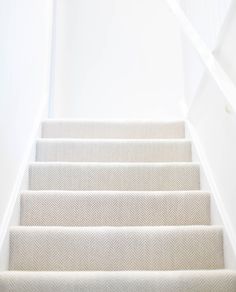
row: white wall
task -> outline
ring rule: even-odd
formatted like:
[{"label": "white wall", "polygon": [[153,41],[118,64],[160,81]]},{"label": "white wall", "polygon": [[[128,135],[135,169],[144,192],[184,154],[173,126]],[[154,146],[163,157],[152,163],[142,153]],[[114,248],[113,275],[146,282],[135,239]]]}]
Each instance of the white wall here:
[{"label": "white wall", "polygon": [[25,159],[32,139],[33,132],[38,121],[39,116],[48,97],[49,64],[51,33],[52,9],[52,1],[46,0],[7,0],[9,1],[0,0],[0,37],[1,41],[0,50],[0,150],[0,212],[0,244],[1,244],[3,230],[7,226],[1,226],[2,222],[7,223],[8,212],[12,201],[12,197],[16,195],[15,193],[22,166],[26,163]]},{"label": "white wall", "polygon": [[[220,31],[231,2],[231,0],[180,0],[180,3],[184,11],[196,30],[210,50],[213,51],[216,47]],[[193,100],[202,77],[205,71],[205,66],[201,62],[198,56],[186,37],[183,34],[182,41],[184,66],[185,78],[185,103],[189,106]]]},{"label": "white wall", "polygon": [[218,45],[215,51],[215,55],[219,63],[220,63],[224,70],[228,75],[234,83],[236,86],[236,60],[235,56],[236,46],[236,40],[235,36],[236,32],[236,1],[232,1],[232,2],[228,16],[225,20],[218,42]]},{"label": "white wall", "polygon": [[[208,165],[207,174],[212,180],[214,187],[213,197],[215,198],[217,206],[223,221],[227,235],[230,239],[234,249],[234,254],[236,251],[236,218],[235,214],[236,196],[236,182],[235,178],[236,170],[236,158],[235,154],[236,144],[236,113],[231,111],[225,97],[212,77],[206,72],[201,81],[200,85],[197,89],[196,93],[193,97],[189,111],[188,118],[193,128],[201,147],[203,157],[205,157],[204,163]],[[214,50],[217,58],[222,67],[236,86],[236,64],[235,60],[236,42],[235,38],[236,32],[236,2],[234,2],[231,7],[230,11],[225,22],[223,30],[218,42],[216,42],[217,46]],[[235,263],[229,258],[233,259],[232,254],[227,257],[228,267],[235,267]],[[191,75],[191,59],[189,59],[189,70],[185,72],[187,76]]]},{"label": "white wall", "polygon": [[189,18],[199,34],[200,34],[205,43],[207,44],[210,49],[214,49],[217,43],[218,35],[227,12],[229,7],[232,0],[190,0],[180,0],[181,5],[185,12],[188,18]]},{"label": "white wall", "polygon": [[57,0],[57,15],[55,87],[55,105],[54,112],[56,117],[82,118],[89,119],[144,118],[148,119],[179,118],[181,114],[179,108],[179,101],[183,96],[183,85],[182,64],[180,42],[180,33],[174,19],[164,0]]},{"label": "white wall", "polygon": [[235,212],[236,198],[235,194],[236,190],[236,182],[235,178],[236,168],[236,158],[235,154],[236,144],[236,115],[232,113],[228,113],[226,100],[217,85],[210,76],[206,75],[198,92],[198,94],[191,107],[188,117],[197,135],[208,164],[210,173],[207,173],[213,177],[217,192],[213,194],[213,197],[217,195],[218,207],[223,217],[223,221],[230,234],[229,234],[235,249],[236,231],[236,219]]}]

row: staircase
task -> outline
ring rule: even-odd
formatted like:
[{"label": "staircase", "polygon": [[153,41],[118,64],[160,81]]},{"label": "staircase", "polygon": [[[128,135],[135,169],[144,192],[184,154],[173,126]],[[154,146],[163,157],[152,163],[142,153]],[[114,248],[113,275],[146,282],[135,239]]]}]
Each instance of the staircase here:
[{"label": "staircase", "polygon": [[54,121],[43,122],[42,137],[37,143],[36,162],[30,165],[29,174],[29,189],[21,194],[21,225],[10,229],[10,248],[9,271],[0,274],[0,292],[34,292],[117,291],[122,292],[143,291],[178,292],[193,291],[236,292],[236,271],[224,270],[224,255],[222,227],[210,225],[210,194],[200,189],[200,180],[199,165],[191,161],[191,142],[185,139],[184,122],[161,123],[141,122],[108,122]]}]

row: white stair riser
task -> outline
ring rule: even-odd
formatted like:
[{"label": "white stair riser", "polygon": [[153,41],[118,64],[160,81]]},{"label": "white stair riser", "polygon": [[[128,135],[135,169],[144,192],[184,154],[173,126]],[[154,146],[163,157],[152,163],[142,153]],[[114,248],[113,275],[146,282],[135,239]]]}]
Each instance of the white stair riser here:
[{"label": "white stair riser", "polygon": [[154,191],[189,190],[199,190],[200,188],[199,166],[197,164],[187,163],[172,164],[144,163],[89,163],[33,163],[30,168],[30,190],[103,190],[132,191]]},{"label": "white stair riser", "polygon": [[191,227],[97,227],[78,228],[68,227],[16,227],[11,230],[10,239],[10,270],[47,271],[89,271],[150,270],[218,269],[224,267],[223,249],[222,230],[217,227],[205,227],[193,226]]},{"label": "white stair riser", "polygon": [[179,225],[206,225],[210,224],[210,197],[209,193],[197,192],[118,192],[58,192],[46,192],[41,191],[37,192],[26,192],[22,194],[21,207],[21,225],[56,226],[138,226]]},{"label": "white stair riser", "polygon": [[77,162],[191,162],[191,143],[184,141],[177,141],[173,142],[157,141],[142,142],[136,141],[112,141],[96,140],[96,142],[79,140],[80,141],[72,140],[65,140],[41,139],[37,144],[37,161],[54,161]]},{"label": "white stair riser", "polygon": [[64,121],[66,120],[58,121],[53,120],[44,122],[42,126],[42,137],[45,138],[110,138],[133,139],[155,139],[180,138],[184,138],[185,134],[184,122],[119,122],[87,121]]}]

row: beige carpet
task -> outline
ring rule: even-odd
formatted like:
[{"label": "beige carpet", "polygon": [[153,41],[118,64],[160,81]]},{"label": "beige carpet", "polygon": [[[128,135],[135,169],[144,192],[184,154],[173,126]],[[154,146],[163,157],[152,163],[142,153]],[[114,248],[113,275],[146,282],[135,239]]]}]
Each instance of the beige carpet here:
[{"label": "beige carpet", "polygon": [[155,122],[127,122],[65,121],[45,121],[42,126],[42,138],[36,142],[36,161],[29,166],[29,189],[21,193],[21,226],[12,226],[10,232],[10,247],[9,270],[0,274],[0,292],[53,292],[98,291],[131,292],[136,291],[185,292],[190,291],[199,292],[236,292],[236,272],[224,269],[224,256],[223,231],[221,226],[212,226],[210,215],[210,193],[201,190],[199,165],[192,162],[191,151],[191,142],[185,139],[184,122],[159,123]]}]

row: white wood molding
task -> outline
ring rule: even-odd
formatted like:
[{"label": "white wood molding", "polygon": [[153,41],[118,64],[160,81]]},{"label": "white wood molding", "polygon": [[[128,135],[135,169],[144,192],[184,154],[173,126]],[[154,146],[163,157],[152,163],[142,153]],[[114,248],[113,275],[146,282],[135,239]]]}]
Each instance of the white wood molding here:
[{"label": "white wood molding", "polygon": [[29,163],[35,159],[35,144],[37,139],[41,134],[41,125],[42,121],[47,117],[48,111],[48,95],[42,100],[44,100],[41,105],[35,118],[30,137],[29,138],[22,162],[19,168],[12,191],[9,197],[9,202],[4,212],[2,221],[0,227],[0,270],[6,270],[8,263],[8,238],[9,228],[11,224],[18,224],[19,222],[20,209],[17,205],[19,200],[19,195],[23,188],[28,188],[28,171]]},{"label": "white wood molding", "polygon": [[236,87],[232,81],[223,69],[216,59],[213,54],[202,39],[193,26],[180,6],[177,0],[166,0],[167,3],[172,12],[175,16],[179,23],[182,29],[191,42],[194,48],[197,52],[200,57],[202,62],[206,67],[211,75],[214,79],[225,98],[228,104],[228,108],[229,108],[231,112],[236,112]]},{"label": "white wood molding", "polygon": [[200,163],[201,173],[201,183],[203,188],[211,192],[212,218],[212,224],[216,225],[221,224],[224,226],[224,244],[225,260],[225,264],[226,268],[236,269],[236,234],[233,228],[227,212],[225,209],[224,204],[215,180],[210,166],[204,150],[200,140],[192,124],[186,119],[186,137],[192,141],[192,147],[193,161]]}]

